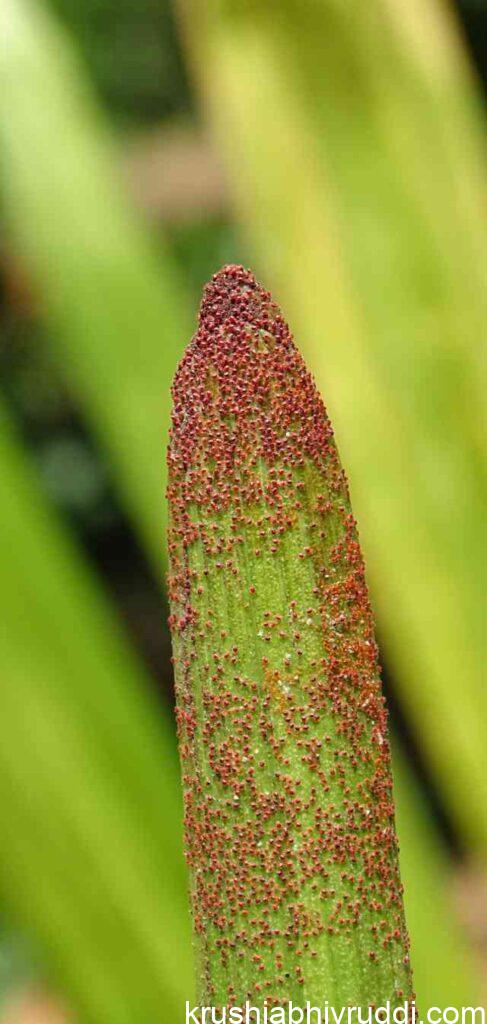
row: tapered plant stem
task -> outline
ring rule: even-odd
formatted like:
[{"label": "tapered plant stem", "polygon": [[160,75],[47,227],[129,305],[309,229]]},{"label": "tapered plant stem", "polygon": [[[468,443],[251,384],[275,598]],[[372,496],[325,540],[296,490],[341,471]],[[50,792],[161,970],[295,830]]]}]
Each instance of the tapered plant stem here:
[{"label": "tapered plant stem", "polygon": [[345,479],[324,406],[277,307],[248,271],[230,266],[214,277],[204,294],[199,328],[180,365],[173,388],[174,407],[169,459],[171,598],[180,744],[184,787],[187,855],[192,874],[192,897],[202,997],[219,1005],[267,998],[268,1002],[331,999],[337,1005],[412,998],[411,977],[399,871],[386,717],[363,565]]}]

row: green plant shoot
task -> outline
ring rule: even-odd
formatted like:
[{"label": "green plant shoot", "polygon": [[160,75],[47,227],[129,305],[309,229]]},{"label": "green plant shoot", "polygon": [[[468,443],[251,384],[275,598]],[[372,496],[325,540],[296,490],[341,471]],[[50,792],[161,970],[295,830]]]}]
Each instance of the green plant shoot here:
[{"label": "green plant shoot", "polygon": [[314,1001],[367,1006],[389,1000],[396,1006],[413,995],[399,868],[386,714],[363,563],[346,483],[325,408],[277,306],[247,270],[229,265],[205,289],[198,330],[185,353],[174,381],[169,466],[171,624],[177,689],[177,711],[184,791],[186,852],[190,869],[200,999],[217,1006]]}]

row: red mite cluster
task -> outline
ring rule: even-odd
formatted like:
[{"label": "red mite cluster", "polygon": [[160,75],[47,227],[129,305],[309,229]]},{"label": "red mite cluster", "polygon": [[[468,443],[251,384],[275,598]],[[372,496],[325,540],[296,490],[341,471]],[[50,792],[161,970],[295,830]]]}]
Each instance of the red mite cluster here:
[{"label": "red mite cluster", "polygon": [[169,586],[177,695],[177,715],[184,790],[186,852],[192,879],[192,902],[201,979],[201,995],[213,1003],[241,1005],[246,999],[267,999],[268,1005],[306,998],[367,1004],[411,998],[411,977],[398,862],[386,717],[363,563],[345,480],[324,406],[277,306],[247,270],[228,265],[205,288],[197,331],[181,361],[173,387],[173,418],[169,450],[170,564]]}]

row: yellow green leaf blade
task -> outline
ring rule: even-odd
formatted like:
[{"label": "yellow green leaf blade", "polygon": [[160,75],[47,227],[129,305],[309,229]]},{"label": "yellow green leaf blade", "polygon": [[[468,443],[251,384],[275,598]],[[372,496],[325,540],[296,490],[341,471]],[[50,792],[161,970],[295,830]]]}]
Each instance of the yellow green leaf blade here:
[{"label": "yellow green leaf blade", "polygon": [[116,154],[70,42],[44,6],[34,0],[6,0],[0,56],[0,137],[2,148],[2,201],[11,238],[34,284],[50,339],[80,404],[109,450],[115,473],[130,512],[157,564],[162,564],[161,525],[163,482],[161,466],[154,454],[164,445],[169,409],[163,398],[164,386],[169,385],[188,326],[183,290],[168,252],[161,241],[156,251],[132,212],[116,174]]},{"label": "yellow green leaf blade", "polygon": [[448,854],[435,830],[431,826],[430,813],[398,741],[393,739],[393,769],[396,806],[396,821],[399,839],[401,876],[405,887],[406,920],[411,938],[411,959],[420,1016],[426,1007],[436,1006],[440,1007],[453,1006],[461,1012],[463,1007],[480,1006],[482,1002],[481,972],[463,923],[458,918],[453,894],[457,867]]},{"label": "yellow green leaf blade", "polygon": [[184,872],[180,846],[180,815],[174,746],[167,721],[153,706],[144,674],[121,638],[103,597],[69,543],[55,527],[37,492],[2,414],[0,442],[3,487],[1,553],[5,581],[0,592],[2,627],[0,642],[3,684],[0,756],[0,797],[4,834],[0,864],[0,893],[14,921],[25,930],[45,967],[82,1022],[106,1021],[110,1024],[149,1024],[158,1014],[179,1016],[192,986]]}]

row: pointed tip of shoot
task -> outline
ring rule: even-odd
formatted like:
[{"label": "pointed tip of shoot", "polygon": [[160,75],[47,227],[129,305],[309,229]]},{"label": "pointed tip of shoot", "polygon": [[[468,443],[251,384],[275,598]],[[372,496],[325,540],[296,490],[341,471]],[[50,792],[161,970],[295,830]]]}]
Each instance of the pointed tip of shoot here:
[{"label": "pointed tip of shoot", "polygon": [[222,267],[205,286],[199,314],[199,323],[200,327],[214,328],[232,317],[239,319],[243,317],[251,321],[257,316],[261,316],[265,309],[273,306],[270,294],[259,284],[251,271],[240,265],[229,264]]}]

